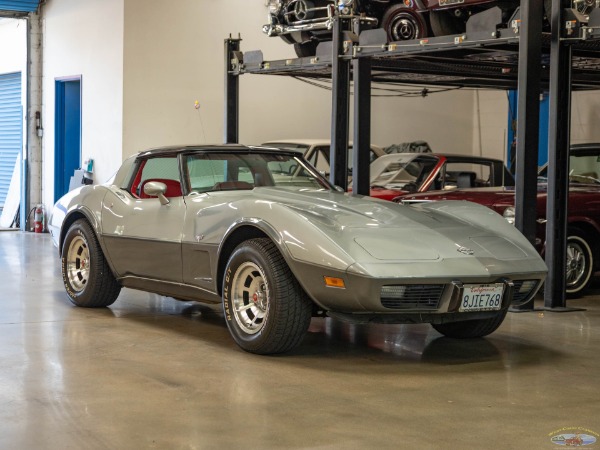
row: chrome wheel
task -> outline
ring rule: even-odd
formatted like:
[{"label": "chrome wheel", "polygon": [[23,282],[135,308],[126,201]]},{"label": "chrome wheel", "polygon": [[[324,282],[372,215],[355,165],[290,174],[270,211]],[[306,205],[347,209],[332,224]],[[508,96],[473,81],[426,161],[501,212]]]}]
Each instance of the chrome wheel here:
[{"label": "chrome wheel", "polygon": [[570,239],[567,246],[566,253],[567,258],[566,265],[566,276],[567,288],[572,288],[582,282],[582,279],[588,272],[586,252],[581,243]]},{"label": "chrome wheel", "polygon": [[232,292],[233,314],[238,325],[246,334],[256,334],[263,328],[269,308],[269,291],[265,274],[259,266],[252,262],[245,262],[238,267],[233,277],[232,284]]},{"label": "chrome wheel", "polygon": [[90,254],[87,241],[81,236],[76,236],[70,243],[68,248],[66,262],[66,274],[70,285],[75,292],[82,292],[85,288],[88,282],[90,274]]}]

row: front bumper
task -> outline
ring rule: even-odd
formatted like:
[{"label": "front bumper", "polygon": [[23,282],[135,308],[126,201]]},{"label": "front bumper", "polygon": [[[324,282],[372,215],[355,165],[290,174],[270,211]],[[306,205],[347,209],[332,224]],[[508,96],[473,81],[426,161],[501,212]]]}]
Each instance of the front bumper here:
[{"label": "front bumper", "polygon": [[333,16],[328,7],[327,10],[327,17],[319,18],[295,22],[288,25],[280,23],[280,22],[276,16],[271,14],[269,16],[269,23],[263,26],[263,32],[269,36],[281,36],[299,32],[326,31],[331,31],[333,27]]},{"label": "front bumper", "polygon": [[[529,302],[540,288],[546,275],[544,271],[479,275],[458,274],[446,277],[423,277],[424,270],[419,277],[384,277],[380,278],[343,271],[335,271],[312,265],[304,265],[300,271],[294,271],[299,281],[311,298],[330,316],[357,323],[377,322],[382,323],[437,323],[493,317],[511,305],[520,305]],[[505,286],[500,310],[469,312],[459,312],[464,284],[492,284],[501,282]],[[434,300],[420,303],[410,302],[391,307],[383,301],[382,290],[383,286],[439,287],[439,293]],[[325,286],[323,276],[337,277],[344,280],[345,288],[334,288]],[[535,280],[535,285],[524,293],[519,290],[525,281]]]}]

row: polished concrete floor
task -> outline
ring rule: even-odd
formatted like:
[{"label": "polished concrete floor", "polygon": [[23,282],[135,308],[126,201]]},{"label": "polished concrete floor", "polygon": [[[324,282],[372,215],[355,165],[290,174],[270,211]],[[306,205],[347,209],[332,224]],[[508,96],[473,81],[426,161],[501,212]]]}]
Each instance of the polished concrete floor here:
[{"label": "polished concrete floor", "polygon": [[352,449],[556,449],[550,438],[577,430],[599,440],[586,448],[600,448],[600,293],[569,303],[587,310],[567,313],[535,312],[511,314],[498,331],[485,340],[459,341],[443,338],[427,325],[353,326],[327,319],[315,319],[303,344],[292,353],[275,357],[254,356],[239,350],[230,337],[222,316],[197,305],[125,289],[111,308],[93,310],[73,307],[67,300],[62,287],[58,257],[48,235],[0,231],[0,449]]}]

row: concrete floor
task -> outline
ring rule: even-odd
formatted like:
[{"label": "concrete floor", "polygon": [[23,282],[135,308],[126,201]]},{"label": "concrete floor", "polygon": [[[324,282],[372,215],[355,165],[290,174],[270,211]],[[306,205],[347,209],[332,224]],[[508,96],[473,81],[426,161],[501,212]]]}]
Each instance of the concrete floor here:
[{"label": "concrete floor", "polygon": [[297,351],[278,357],[255,356],[239,350],[230,337],[222,316],[196,305],[126,289],[111,308],[94,310],[72,307],[62,288],[58,256],[48,235],[0,231],[0,449],[266,449],[275,448],[546,449],[557,448],[550,437],[577,429],[599,440],[586,448],[600,448],[600,361],[596,356],[600,347],[600,294],[569,303],[588,309],[584,312],[510,314],[500,329],[487,339],[462,342],[443,338],[427,325],[353,326],[327,319],[314,319],[309,334]]}]

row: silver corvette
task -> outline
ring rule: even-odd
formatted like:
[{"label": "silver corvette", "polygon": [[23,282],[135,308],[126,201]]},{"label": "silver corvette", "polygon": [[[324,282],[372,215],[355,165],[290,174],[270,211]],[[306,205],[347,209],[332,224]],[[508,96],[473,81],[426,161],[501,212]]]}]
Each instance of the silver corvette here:
[{"label": "silver corvette", "polygon": [[69,193],[56,203],[50,223],[51,234],[61,257],[64,286],[71,302],[82,307],[105,307],[116,301],[122,286],[187,300],[221,304],[228,328],[238,345],[246,351],[262,354],[289,351],[300,343],[313,316],[328,316],[357,323],[429,323],[442,334],[460,339],[486,336],[500,326],[510,305],[527,302],[533,297],[546,276],[546,266],[530,243],[498,214],[485,207],[467,202],[436,202],[407,206],[339,192],[296,152],[237,145],[178,147],[149,150],[127,159],[111,181],[104,185],[85,186]]}]

